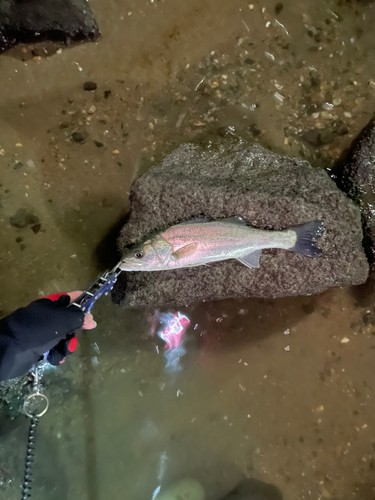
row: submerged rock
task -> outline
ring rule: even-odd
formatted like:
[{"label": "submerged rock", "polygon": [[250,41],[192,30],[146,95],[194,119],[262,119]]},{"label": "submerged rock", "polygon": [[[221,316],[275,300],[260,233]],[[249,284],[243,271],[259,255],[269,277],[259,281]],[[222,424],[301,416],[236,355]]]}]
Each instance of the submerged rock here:
[{"label": "submerged rock", "polygon": [[96,40],[99,35],[98,27],[90,9],[87,0],[56,0],[52,2],[48,0],[1,0],[0,5],[0,53],[20,43],[33,43],[45,40],[63,42]]},{"label": "submerged rock", "polygon": [[205,500],[206,496],[203,486],[197,481],[193,479],[186,478],[186,479],[181,480],[171,486],[167,489],[162,491],[156,496],[155,500]]},{"label": "submerged rock", "polygon": [[264,483],[255,479],[245,479],[239,484],[226,496],[221,500],[283,500],[282,493],[274,486],[270,484]]},{"label": "submerged rock", "polygon": [[342,287],[364,283],[368,275],[368,263],[362,247],[362,231],[360,210],[336,185],[323,170],[313,168],[305,161],[280,156],[255,145],[250,146],[242,141],[225,140],[218,144],[210,143],[206,145],[184,144],[166,157],[162,162],[134,181],[130,196],[132,208],[129,221],[122,230],[118,242],[120,252],[128,246],[142,240],[154,231],[200,215],[218,218],[240,215],[258,228],[279,230],[310,221],[320,219],[324,221],[325,231],[318,244],[323,250],[322,257],[315,259],[280,250],[263,250],[259,269],[250,269],[234,260],[215,263],[208,266],[147,273],[122,273],[113,292],[113,301],[124,307],[155,307],[163,305],[183,305],[197,301],[222,299],[233,297],[262,297],[267,298],[316,294],[332,287]]}]

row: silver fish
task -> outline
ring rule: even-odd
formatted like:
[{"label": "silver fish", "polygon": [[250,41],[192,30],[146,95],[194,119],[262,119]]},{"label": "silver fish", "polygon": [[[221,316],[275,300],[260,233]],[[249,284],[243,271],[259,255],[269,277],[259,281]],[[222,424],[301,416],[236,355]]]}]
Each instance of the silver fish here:
[{"label": "silver fish", "polygon": [[322,221],[314,221],[281,231],[263,230],[249,226],[240,216],[231,218],[212,221],[205,219],[197,219],[172,226],[148,239],[124,255],[121,260],[119,266],[123,271],[157,271],[205,265],[209,263],[231,259],[236,259],[249,268],[258,268],[262,249],[273,248],[288,250],[311,257],[318,257],[322,252],[314,243],[321,235],[324,229]]}]

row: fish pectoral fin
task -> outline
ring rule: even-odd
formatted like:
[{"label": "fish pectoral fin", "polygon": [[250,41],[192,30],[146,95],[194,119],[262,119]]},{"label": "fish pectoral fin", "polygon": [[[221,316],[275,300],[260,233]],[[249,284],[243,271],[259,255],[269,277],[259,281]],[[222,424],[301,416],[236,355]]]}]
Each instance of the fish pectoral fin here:
[{"label": "fish pectoral fin", "polygon": [[262,254],[262,250],[260,249],[261,250],[256,250],[249,254],[242,257],[236,259],[244,265],[250,268],[259,268],[260,266],[260,262],[259,262],[261,254]]},{"label": "fish pectoral fin", "polygon": [[196,243],[191,243],[182,247],[176,251],[171,254],[171,259],[175,261],[177,261],[183,258],[187,257],[191,255],[195,252],[196,248]]}]

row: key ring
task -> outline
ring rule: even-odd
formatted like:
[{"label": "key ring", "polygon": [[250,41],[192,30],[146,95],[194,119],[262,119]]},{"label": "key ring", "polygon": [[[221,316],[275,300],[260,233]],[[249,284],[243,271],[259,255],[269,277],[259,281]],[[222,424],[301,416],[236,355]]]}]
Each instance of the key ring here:
[{"label": "key ring", "polygon": [[[31,370],[31,374],[34,378],[33,387],[33,392],[24,400],[23,409],[25,415],[32,419],[41,417],[46,413],[49,407],[49,400],[47,396],[41,392],[41,386],[40,381],[43,375],[44,370],[47,364],[46,359],[44,359]],[[44,405],[40,410],[37,409],[40,405]]]},{"label": "key ring", "polygon": [[[44,415],[47,411],[49,407],[49,401],[47,397],[43,394],[39,392],[34,392],[27,397],[24,402],[23,406],[23,410],[26,416],[30,418],[38,418]],[[44,402],[45,406],[39,413],[34,413],[33,408],[29,411],[27,406],[34,405],[36,406],[43,402]],[[34,401],[35,397],[37,399]]]}]

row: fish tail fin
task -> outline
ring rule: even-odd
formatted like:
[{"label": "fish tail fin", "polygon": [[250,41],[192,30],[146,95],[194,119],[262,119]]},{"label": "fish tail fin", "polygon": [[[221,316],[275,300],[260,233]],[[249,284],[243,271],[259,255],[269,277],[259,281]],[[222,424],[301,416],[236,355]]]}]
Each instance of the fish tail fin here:
[{"label": "fish tail fin", "polygon": [[296,253],[307,256],[314,257],[318,257],[323,251],[315,245],[316,240],[320,238],[324,231],[324,226],[323,221],[319,220],[309,222],[289,229],[295,231],[297,239],[295,245],[289,249]]}]

